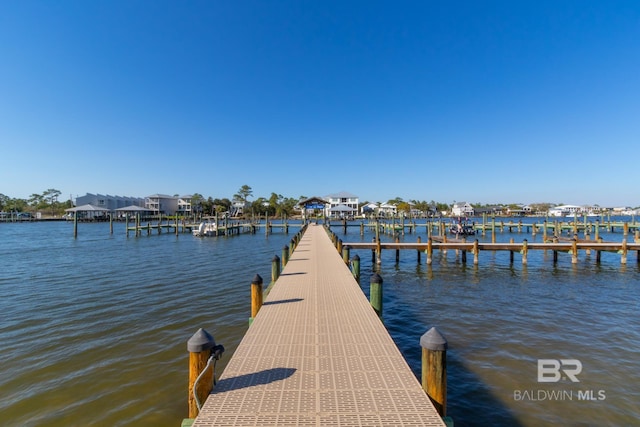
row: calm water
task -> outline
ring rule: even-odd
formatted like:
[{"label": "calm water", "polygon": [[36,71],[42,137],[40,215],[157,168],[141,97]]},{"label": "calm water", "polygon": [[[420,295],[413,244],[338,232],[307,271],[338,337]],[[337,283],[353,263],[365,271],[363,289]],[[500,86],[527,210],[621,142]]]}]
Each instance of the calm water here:
[{"label": "calm water", "polygon": [[[178,426],[187,413],[187,339],[202,326],[226,347],[222,368],[246,331],[250,305],[249,284],[256,272],[269,282],[272,256],[279,255],[297,229],[286,235],[278,231],[266,238],[264,234],[199,239],[187,234],[168,234],[126,238],[123,224],[115,224],[115,234],[109,235],[108,224],[79,224],[79,238],[72,238],[72,224],[60,223],[0,224],[0,425],[43,426],[95,425],[106,426]],[[639,307],[640,271],[634,255],[621,267],[618,254],[603,254],[601,264],[581,253],[577,266],[565,254],[554,267],[551,253],[529,252],[529,266],[522,267],[518,253],[512,266],[507,253],[480,253],[480,266],[464,265],[452,250],[446,256],[436,251],[432,266],[417,265],[415,251],[403,251],[397,265],[394,251],[385,251],[379,272],[384,280],[384,322],[417,376],[420,369],[419,337],[434,325],[448,338],[448,413],[458,425],[536,426],[561,424],[575,426],[606,425],[637,425],[640,421],[640,322]],[[543,383],[537,382],[538,359],[576,359],[583,365],[575,383],[567,379]],[[363,290],[368,293],[368,278],[372,272],[370,251],[358,251],[362,261]],[[347,235],[335,228],[343,241],[372,241],[370,231],[361,237],[357,228],[350,228]],[[536,241],[531,235],[503,233],[497,240]],[[603,237],[620,242],[621,232]],[[406,235],[400,240],[415,241],[416,234]],[[418,235],[427,240],[423,227]]]}]

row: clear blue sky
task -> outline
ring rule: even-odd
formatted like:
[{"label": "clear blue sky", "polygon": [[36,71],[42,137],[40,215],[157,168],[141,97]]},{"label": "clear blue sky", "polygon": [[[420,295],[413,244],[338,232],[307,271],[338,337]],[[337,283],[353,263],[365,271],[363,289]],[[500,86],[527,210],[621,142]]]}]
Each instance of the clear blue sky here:
[{"label": "clear blue sky", "polygon": [[547,202],[639,206],[640,118],[640,2],[636,1],[229,1],[4,1],[0,2],[0,194],[22,198],[55,187],[66,197],[94,193],[143,197],[154,193],[189,194],[231,198],[244,183],[252,187],[254,198],[275,193],[294,198],[348,191],[369,202],[389,199],[519,203]]}]

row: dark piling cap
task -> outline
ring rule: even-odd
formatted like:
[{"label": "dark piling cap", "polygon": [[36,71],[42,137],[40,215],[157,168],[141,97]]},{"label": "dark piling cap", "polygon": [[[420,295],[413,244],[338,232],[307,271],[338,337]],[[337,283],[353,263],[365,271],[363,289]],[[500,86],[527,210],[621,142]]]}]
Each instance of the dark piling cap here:
[{"label": "dark piling cap", "polygon": [[370,279],[370,283],[374,283],[381,284],[383,283],[383,279],[382,278],[378,273],[374,273],[371,277]]},{"label": "dark piling cap", "polygon": [[256,274],[253,279],[251,283],[254,284],[262,284],[263,282],[263,281],[262,277],[258,274]]},{"label": "dark piling cap", "polygon": [[190,353],[199,353],[212,348],[216,345],[213,336],[208,333],[207,331],[201,328],[187,341],[187,348]]},{"label": "dark piling cap", "polygon": [[276,255],[274,255],[274,259],[273,257],[272,262],[279,262],[280,260],[280,258]]},{"label": "dark piling cap", "polygon": [[447,349],[448,345],[447,341],[440,333],[435,327],[433,327],[423,335],[420,340],[420,346],[428,350],[437,351],[443,351]]},{"label": "dark piling cap", "polygon": [[360,261],[360,259],[359,255],[356,254],[353,258],[354,261]]}]

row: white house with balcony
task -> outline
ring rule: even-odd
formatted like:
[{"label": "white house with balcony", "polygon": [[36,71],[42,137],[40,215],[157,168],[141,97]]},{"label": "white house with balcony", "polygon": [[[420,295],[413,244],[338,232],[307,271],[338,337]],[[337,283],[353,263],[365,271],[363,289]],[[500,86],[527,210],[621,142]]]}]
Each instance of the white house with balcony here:
[{"label": "white house with balcony", "polygon": [[345,218],[354,216],[358,211],[359,201],[359,197],[350,193],[344,191],[342,192],[325,196],[324,199],[328,202],[325,206],[325,215],[330,218]]},{"label": "white house with balcony", "polygon": [[191,201],[192,197],[191,195],[179,196],[172,196],[160,194],[155,194],[145,198],[145,208],[156,214],[173,215],[177,214],[182,215],[187,215],[191,214]]},{"label": "white house with balcony", "polygon": [[475,212],[475,210],[469,203],[465,202],[458,202],[453,204],[452,213],[453,216],[462,217],[466,217],[473,216]]}]

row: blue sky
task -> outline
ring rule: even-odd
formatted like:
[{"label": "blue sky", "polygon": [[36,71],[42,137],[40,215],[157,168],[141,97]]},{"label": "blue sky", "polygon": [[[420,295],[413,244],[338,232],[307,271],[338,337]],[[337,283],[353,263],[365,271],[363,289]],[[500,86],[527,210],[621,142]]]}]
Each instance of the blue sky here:
[{"label": "blue sky", "polygon": [[640,150],[640,2],[634,1],[406,1],[26,1],[0,1],[0,193],[21,199],[53,187],[63,193],[62,198],[93,193],[143,197],[155,193],[232,197],[244,183],[252,187],[255,198],[276,192],[287,197],[325,195],[345,190],[372,202],[390,199],[522,203],[544,202],[640,206],[638,186]]}]

